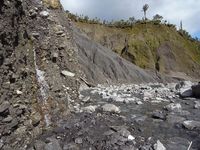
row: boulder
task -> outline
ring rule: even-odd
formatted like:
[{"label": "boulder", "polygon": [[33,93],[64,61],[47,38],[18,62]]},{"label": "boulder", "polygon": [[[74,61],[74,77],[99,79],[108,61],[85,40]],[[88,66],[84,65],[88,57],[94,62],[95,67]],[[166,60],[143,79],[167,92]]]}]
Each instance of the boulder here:
[{"label": "boulder", "polygon": [[194,97],[199,98],[200,98],[200,84],[196,85],[193,85],[192,88],[192,93]]},{"label": "boulder", "polygon": [[177,103],[172,103],[168,105],[165,107],[168,111],[180,112],[182,107],[181,104]]},{"label": "boulder", "polygon": [[188,129],[191,130],[196,129],[200,129],[200,122],[198,121],[191,120],[187,120],[183,122],[183,126]]},{"label": "boulder", "polygon": [[162,143],[161,143],[158,139],[156,144],[154,144],[154,150],[166,150],[166,149]]},{"label": "boulder", "polygon": [[179,91],[179,94],[181,98],[191,97],[193,95],[192,90],[192,82],[188,81],[183,81],[179,83],[175,86],[175,89]]},{"label": "boulder", "polygon": [[200,101],[195,101],[194,109],[195,108],[196,109],[200,109]]},{"label": "boulder", "polygon": [[64,71],[61,71],[61,74],[65,76],[72,77],[76,76],[75,75],[75,74],[66,70],[62,70]]},{"label": "boulder", "polygon": [[90,105],[91,106],[88,106],[81,109],[85,112],[91,113],[95,112],[95,111],[97,107],[98,106],[94,106]]},{"label": "boulder", "polygon": [[120,111],[119,107],[118,107],[113,104],[106,104],[102,106],[103,111],[108,112],[116,113],[120,113]]},{"label": "boulder", "polygon": [[0,115],[9,109],[10,105],[11,104],[7,101],[4,101],[0,106]]}]

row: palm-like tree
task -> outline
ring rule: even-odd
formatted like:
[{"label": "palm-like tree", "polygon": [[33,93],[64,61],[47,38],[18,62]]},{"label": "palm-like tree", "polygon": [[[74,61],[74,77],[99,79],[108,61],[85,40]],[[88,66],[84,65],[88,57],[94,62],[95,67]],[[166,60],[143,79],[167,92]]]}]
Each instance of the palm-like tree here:
[{"label": "palm-like tree", "polygon": [[146,17],[146,13],[149,7],[148,3],[147,5],[146,3],[143,7],[144,17],[145,21],[147,18]]}]

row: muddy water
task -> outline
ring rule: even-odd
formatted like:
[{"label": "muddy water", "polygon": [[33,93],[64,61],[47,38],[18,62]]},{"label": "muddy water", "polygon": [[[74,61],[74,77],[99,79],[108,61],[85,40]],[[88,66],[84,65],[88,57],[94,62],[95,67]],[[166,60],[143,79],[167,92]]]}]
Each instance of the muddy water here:
[{"label": "muddy water", "polygon": [[[81,91],[82,97],[83,99],[88,96],[90,97],[90,101],[82,104],[82,107],[93,105],[98,105],[99,109],[103,104],[107,103],[111,103],[119,107],[120,107],[121,111],[120,115],[126,120],[127,124],[131,124],[131,128],[134,128],[134,132],[133,136],[135,136],[137,145],[138,146],[142,143],[148,139],[153,143],[158,140],[160,140],[166,148],[168,150],[186,150],[189,146],[190,142],[192,142],[192,146],[191,149],[198,150],[200,149],[200,129],[195,129],[191,130],[187,129],[182,125],[184,120],[191,120],[200,121],[200,109],[194,109],[195,101],[200,101],[199,99],[190,98],[186,99],[180,99],[177,94],[172,85],[167,88],[163,86],[148,85],[147,87],[143,88],[143,86],[135,87],[136,86],[122,87],[103,87],[88,89]],[[168,111],[165,107],[172,103],[177,104],[178,102],[182,106],[180,110],[176,111]],[[162,117],[153,117],[154,112],[157,111],[162,112]],[[144,93],[151,93],[146,97]]]}]

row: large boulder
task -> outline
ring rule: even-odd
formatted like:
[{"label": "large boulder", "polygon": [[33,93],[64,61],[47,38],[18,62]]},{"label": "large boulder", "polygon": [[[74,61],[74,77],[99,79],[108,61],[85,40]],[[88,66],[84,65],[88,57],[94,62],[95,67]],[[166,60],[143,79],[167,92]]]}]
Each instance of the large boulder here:
[{"label": "large boulder", "polygon": [[179,83],[178,83],[175,88],[175,89],[179,91],[179,94],[181,98],[192,97],[193,95],[192,89],[192,85],[193,85],[191,81],[183,81]]},{"label": "large boulder", "polygon": [[194,97],[199,98],[200,98],[200,84],[192,86],[192,93]]}]

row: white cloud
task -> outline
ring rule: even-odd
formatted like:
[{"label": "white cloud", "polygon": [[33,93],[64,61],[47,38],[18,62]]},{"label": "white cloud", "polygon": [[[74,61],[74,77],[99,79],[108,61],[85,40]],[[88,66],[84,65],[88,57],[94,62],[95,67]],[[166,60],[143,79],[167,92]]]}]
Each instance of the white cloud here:
[{"label": "white cloud", "polygon": [[143,14],[141,10],[142,10],[142,6],[146,3],[148,3],[150,7],[149,8],[147,15],[150,19],[151,18],[157,13],[163,16],[165,20],[167,20],[171,23],[176,24],[178,27],[182,19],[183,23],[183,27],[192,34],[197,34],[195,33],[200,32],[200,0],[61,0],[62,4],[63,4],[64,8],[74,13],[82,14],[87,15],[90,17],[98,17],[102,19],[112,20],[113,19],[126,19],[130,17],[131,16],[135,16],[135,18],[142,18]]}]

